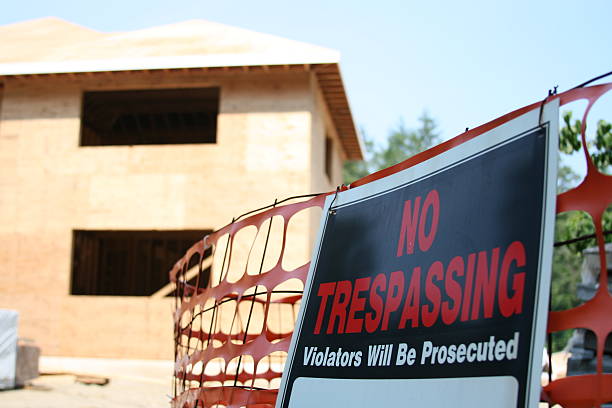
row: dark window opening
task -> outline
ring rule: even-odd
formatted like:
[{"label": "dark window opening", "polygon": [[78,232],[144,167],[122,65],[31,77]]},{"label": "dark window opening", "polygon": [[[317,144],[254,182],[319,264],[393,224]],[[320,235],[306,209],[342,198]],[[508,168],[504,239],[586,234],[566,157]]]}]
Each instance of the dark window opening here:
[{"label": "dark window opening", "polygon": [[[205,230],[189,230],[185,231],[73,231],[73,250],[71,295],[150,296],[169,285],[169,271],[191,246],[211,231]],[[199,287],[205,287],[209,282],[200,282]],[[172,295],[172,291],[168,289],[164,295]],[[207,278],[209,270],[202,274]],[[211,256],[208,252],[205,257]]]},{"label": "dark window opening", "polygon": [[332,181],[332,172],[333,152],[333,142],[331,138],[330,137],[326,137],[325,142],[325,172],[329,180]]},{"label": "dark window opening", "polygon": [[217,116],[219,109],[219,88],[190,89],[106,91],[85,92],[83,96],[82,119],[80,146],[138,145],[149,144],[173,144],[216,143]]}]

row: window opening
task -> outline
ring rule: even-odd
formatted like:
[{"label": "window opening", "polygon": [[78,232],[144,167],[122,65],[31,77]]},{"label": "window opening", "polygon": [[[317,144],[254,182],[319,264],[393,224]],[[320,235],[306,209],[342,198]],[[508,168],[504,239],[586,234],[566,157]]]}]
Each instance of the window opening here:
[{"label": "window opening", "polygon": [[[205,230],[167,231],[90,231],[78,230],[73,232],[73,249],[71,295],[140,296],[151,296],[169,283],[168,273],[176,261],[178,261],[191,246],[211,231]],[[206,286],[207,282],[200,282],[200,287]],[[205,257],[211,256],[207,251]],[[207,277],[209,272],[202,275]]]},{"label": "window opening", "polygon": [[326,136],[325,141],[325,172],[329,180],[332,181],[332,173],[333,153],[333,143],[332,139],[328,136]]},{"label": "window opening", "polygon": [[193,88],[189,89],[111,91],[84,92],[83,98],[80,146],[140,145],[210,143],[216,143],[217,116],[219,109],[219,88]]}]

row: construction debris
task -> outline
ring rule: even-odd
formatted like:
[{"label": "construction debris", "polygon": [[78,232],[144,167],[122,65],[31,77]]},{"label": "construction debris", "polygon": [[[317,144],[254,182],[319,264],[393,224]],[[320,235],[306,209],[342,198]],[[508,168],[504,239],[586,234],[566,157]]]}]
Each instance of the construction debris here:
[{"label": "construction debris", "polygon": [[88,385],[97,385],[102,386],[107,385],[110,381],[111,380],[107,377],[88,375],[76,375],[75,379],[75,383],[76,382]]}]

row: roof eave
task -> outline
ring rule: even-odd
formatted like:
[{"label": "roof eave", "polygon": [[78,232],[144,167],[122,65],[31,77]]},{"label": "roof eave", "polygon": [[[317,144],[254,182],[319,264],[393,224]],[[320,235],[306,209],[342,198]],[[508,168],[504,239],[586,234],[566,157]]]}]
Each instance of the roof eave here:
[{"label": "roof eave", "polygon": [[243,69],[249,70],[255,67],[277,67],[310,69],[315,72],[345,153],[348,160],[362,160],[364,150],[362,141],[357,132],[339,68],[339,53],[331,52],[323,56],[297,56],[273,54],[229,54],[201,56],[202,55],[105,60],[87,60],[75,61],[10,63],[0,64],[0,77],[14,77],[113,72],[200,69],[220,70]]},{"label": "roof eave", "polygon": [[0,63],[0,76],[50,74],[96,72],[130,71],[137,70],[178,69],[190,68],[277,65],[315,64],[339,63],[339,55],[335,52],[330,52],[325,55],[306,56],[302,55],[260,54],[228,54],[206,55],[187,55],[181,56],[128,58],[96,60],[75,60],[61,61]]},{"label": "roof eave", "polygon": [[312,69],[315,73],[341,142],[348,160],[363,160],[365,150],[361,139],[356,129],[352,114],[349,101],[345,90],[339,64],[334,62],[333,64],[327,64],[313,65]]}]

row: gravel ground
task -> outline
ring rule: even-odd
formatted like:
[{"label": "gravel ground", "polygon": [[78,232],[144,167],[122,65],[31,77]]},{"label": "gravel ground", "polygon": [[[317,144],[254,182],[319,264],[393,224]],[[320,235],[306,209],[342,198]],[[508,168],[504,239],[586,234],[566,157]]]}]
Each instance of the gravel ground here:
[{"label": "gravel ground", "polygon": [[165,384],[157,382],[121,378],[115,379],[111,378],[109,383],[103,386],[95,385],[87,385],[75,382],[75,376],[69,375],[44,375],[35,380],[29,385],[22,389],[0,392],[0,406],[4,408],[39,408],[43,407],[54,408],[64,408],[68,407],[79,408],[152,407],[169,408],[170,380]]},{"label": "gravel ground", "polygon": [[[128,408],[150,407],[169,408],[171,389],[171,362],[131,361],[92,359],[75,359],[41,358],[41,372],[51,372],[87,374],[107,377],[111,381],[105,385],[87,385],[75,381],[76,376],[71,374],[42,375],[21,389],[0,391],[0,407],[5,408]],[[79,370],[70,369],[78,364]]]}]

